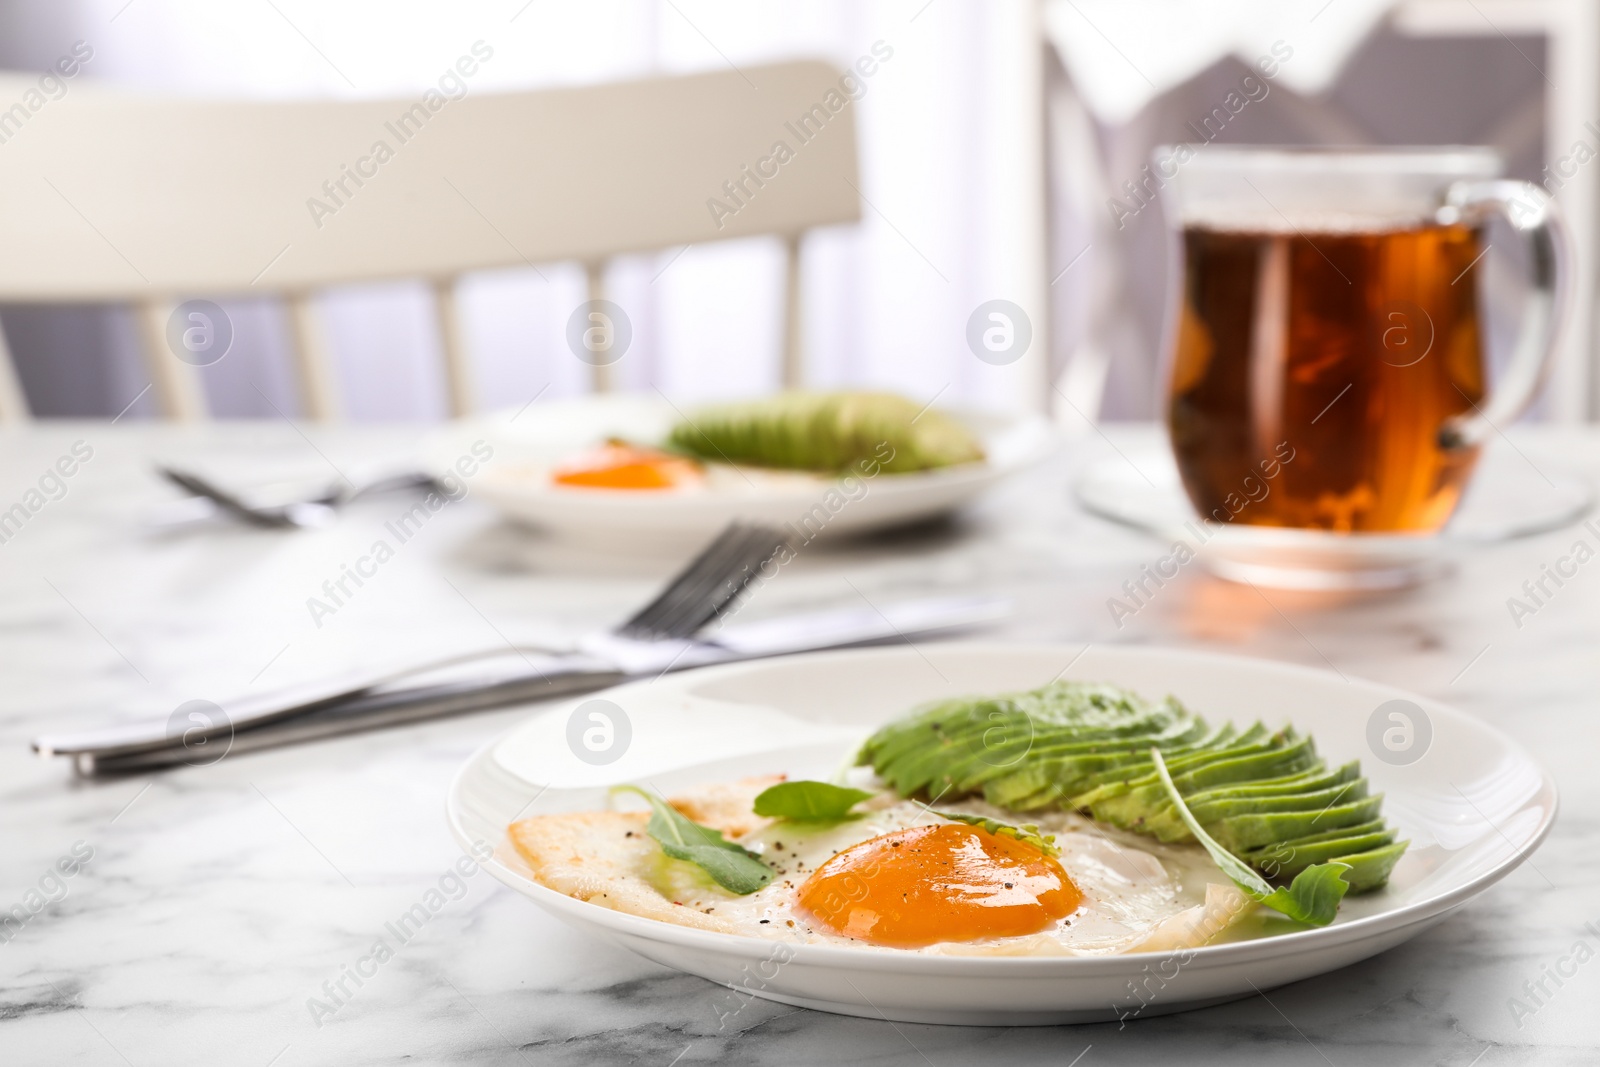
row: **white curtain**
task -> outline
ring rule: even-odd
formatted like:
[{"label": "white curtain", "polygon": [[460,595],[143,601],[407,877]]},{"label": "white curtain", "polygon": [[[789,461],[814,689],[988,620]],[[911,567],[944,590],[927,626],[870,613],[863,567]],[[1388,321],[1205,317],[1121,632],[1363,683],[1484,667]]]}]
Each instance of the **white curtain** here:
[{"label": "white curtain", "polygon": [[[235,96],[340,98],[415,94],[479,39],[495,49],[471,88],[476,92],[569,85],[818,55],[848,66],[880,40],[893,49],[858,104],[864,206],[861,225],[816,233],[806,248],[807,346],[813,382],[885,385],[918,397],[984,407],[1016,407],[1041,402],[1018,387],[1020,376],[976,360],[964,340],[968,316],[983,301],[1000,298],[1030,306],[1031,258],[1042,244],[1039,213],[1017,197],[1017,168],[1037,159],[1037,129],[1015,117],[1027,114],[1038,47],[1031,0],[592,0],[458,0],[448,5],[420,0],[59,0],[5,8],[11,65],[41,64],[82,38],[96,50],[84,73],[105,82],[169,91]],[[657,387],[684,399],[757,392],[777,383],[782,264],[777,243],[748,240],[617,262],[608,281],[617,300],[636,313],[634,346],[617,370],[623,387]],[[461,295],[480,396],[515,405],[548,386],[551,397],[585,391],[588,373],[562,342],[564,320],[584,296],[581,270],[559,264],[468,277]],[[349,415],[359,421],[442,417],[443,386],[430,308],[422,285],[387,284],[327,294],[322,309]],[[296,409],[281,308],[261,302],[226,304],[236,321],[235,351],[205,374],[212,409],[220,415],[265,416]],[[142,381],[123,323],[111,320],[108,373],[125,393]],[[38,366],[26,368],[30,389],[49,375]]]}]

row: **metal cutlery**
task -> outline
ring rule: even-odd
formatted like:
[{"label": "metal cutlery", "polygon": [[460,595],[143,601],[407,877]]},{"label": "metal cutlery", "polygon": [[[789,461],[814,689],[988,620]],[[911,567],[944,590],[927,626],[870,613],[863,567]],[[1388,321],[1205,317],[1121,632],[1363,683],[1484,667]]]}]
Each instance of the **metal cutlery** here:
[{"label": "metal cutlery", "polygon": [[[168,465],[158,465],[157,470],[166,479],[201,500],[209,502],[214,509],[251,525],[266,528],[311,527],[324,525],[332,519],[334,510],[359,498],[384,492],[430,487],[436,484],[432,476],[416,470],[392,473],[353,484],[341,478],[300,496],[285,500],[260,500],[224,487],[208,477]],[[207,513],[186,511],[177,521],[190,521]]]},{"label": "metal cutlery", "polygon": [[222,755],[197,758],[205,744],[218,744],[224,756],[351,733],[592,691],[636,678],[694,667],[807,651],[885,643],[967,629],[997,621],[1011,612],[1010,602],[1002,598],[977,596],[924,599],[885,606],[792,616],[721,630],[714,642],[686,643],[675,659],[648,669],[628,671],[605,659],[585,656],[539,657],[532,663],[512,664],[492,682],[486,678],[366,692],[354,698],[229,734],[226,730],[198,743],[178,739],[164,747],[119,752],[60,748],[57,753],[72,757],[76,771],[86,776],[131,773],[196,762],[215,762]]},{"label": "metal cutlery", "polygon": [[[566,650],[499,647],[386,673],[346,677],[258,697],[235,699],[222,706],[223,721],[174,734],[166,722],[143,722],[95,731],[36,738],[32,746],[39,755],[69,755],[84,774],[185,762],[188,747],[226,737],[238,748],[256,747],[548,697],[610,685],[631,676],[747,656],[814,646],[820,637],[832,643],[862,634],[882,636],[883,621],[864,629],[859,612],[822,621],[802,621],[786,636],[768,624],[746,627],[742,647],[737,632],[719,635],[719,642],[693,641],[693,636],[724,614],[786,542],[780,531],[736,523],[725,530],[645,606],[610,632],[592,635]],[[427,681],[427,675],[473,667],[468,678]],[[249,735],[276,727],[271,741]],[[493,666],[493,659],[505,660],[510,651],[519,661]],[[965,605],[962,619],[972,614],[971,605]]]}]

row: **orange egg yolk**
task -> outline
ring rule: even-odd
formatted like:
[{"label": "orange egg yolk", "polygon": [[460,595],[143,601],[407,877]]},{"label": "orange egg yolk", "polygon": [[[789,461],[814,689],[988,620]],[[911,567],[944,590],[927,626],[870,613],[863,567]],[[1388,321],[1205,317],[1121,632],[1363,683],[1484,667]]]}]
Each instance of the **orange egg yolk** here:
[{"label": "orange egg yolk", "polygon": [[1030,844],[960,823],[904,828],[858,844],[831,857],[799,888],[797,900],[800,909],[825,928],[839,935],[885,946],[917,947],[943,941],[968,941],[1037,933],[1077,910],[1084,897],[1057,861]]},{"label": "orange egg yolk", "polygon": [[620,445],[607,445],[558,468],[552,473],[553,481],[562,485],[593,488],[633,490],[660,490],[698,481],[701,477],[699,469],[692,461],[666,453]]}]

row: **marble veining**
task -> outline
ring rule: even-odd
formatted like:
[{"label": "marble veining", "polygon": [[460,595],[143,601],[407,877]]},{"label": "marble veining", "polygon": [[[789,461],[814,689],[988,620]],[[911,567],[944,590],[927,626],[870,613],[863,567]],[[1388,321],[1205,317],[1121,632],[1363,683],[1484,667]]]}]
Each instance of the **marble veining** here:
[{"label": "marble veining", "polygon": [[[951,523],[856,544],[811,546],[748,605],[754,615],[872,598],[979,589],[1014,595],[1020,610],[999,632],[1015,639],[1182,644],[1337,668],[1443,698],[1498,724],[1553,768],[1564,794],[1553,837],[1529,866],[1411,942],[1336,973],[1209,1009],[1118,1024],[1012,1030],[919,1026],[834,1016],[754,999],[729,1012],[731,992],[568,929],[479,871],[402,941],[389,930],[460,858],[443,825],[442,795],[460,762],[527,712],[515,709],[242,757],[154,776],[85,782],[27,752],[31,735],[171,710],[181,702],[309,679],[353,663],[383,665],[514,638],[577,632],[622,617],[674,566],[668,555],[612,559],[513,527],[471,498],[440,513],[338,613],[314,621],[304,603],[398,511],[396,499],[362,501],[328,529],[287,534],[227,527],[152,533],[140,517],[170,494],[148,473],[153,457],[203,457],[218,468],[326,470],[305,438],[281,423],[198,428],[47,423],[0,437],[0,509],[21,497],[43,469],[80,439],[95,450],[67,487],[0,546],[0,912],[38,892],[51,899],[0,945],[0,1061],[9,1064],[659,1064],[1151,1064],[1591,1064],[1600,1059],[1600,962],[1584,962],[1558,985],[1545,976],[1600,919],[1600,725],[1600,569],[1583,569],[1518,629],[1505,602],[1574,540],[1561,532],[1468,555],[1450,579],[1398,595],[1342,600],[1229,586],[1190,566],[1119,630],[1105,606],[1125,578],[1168,549],[1077,512],[1066,492],[1074,464],[1114,453],[1095,435]],[[316,448],[340,465],[407,455],[413,429],[310,429]],[[1526,430],[1516,440],[1537,461],[1600,476],[1600,433]],[[72,877],[47,877],[77,847],[94,853]],[[1112,436],[1137,445],[1151,432],[1134,426]]]}]

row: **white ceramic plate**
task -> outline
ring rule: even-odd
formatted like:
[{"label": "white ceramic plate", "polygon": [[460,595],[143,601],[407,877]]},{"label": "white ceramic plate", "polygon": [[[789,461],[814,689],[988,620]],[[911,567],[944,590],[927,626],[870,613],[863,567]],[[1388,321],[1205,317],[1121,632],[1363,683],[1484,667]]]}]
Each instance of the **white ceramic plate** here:
[{"label": "white ceramic plate", "polygon": [[[1185,650],[951,644],[817,654],[691,671],[602,693],[628,716],[632,737],[625,753],[610,765],[592,766],[571,755],[565,733],[577,700],[538,715],[470,760],[451,785],[447,818],[463,848],[481,840],[495,847],[490,872],[555,915],[663,964],[776,1001],[859,1016],[928,1023],[1029,1025],[1142,1017],[1229,1000],[1342,967],[1410,939],[1492,885],[1531,854],[1552,825],[1557,803],[1555,782],[1529,754],[1504,735],[1458,710],[1384,686],[1290,665]],[[1193,950],[1187,961],[1169,953],[1085,958],[963,958],[850,947],[792,945],[676,926],[581,902],[537,885],[506,839],[507,824],[531,813],[604,808],[608,784],[644,781],[662,791],[755,773],[827,776],[870,728],[929,698],[1035,687],[1064,676],[1123,684],[1154,698],[1170,692],[1213,721],[1284,720],[1313,735],[1330,764],[1360,757],[1375,790],[1386,793],[1384,814],[1413,842],[1384,891],[1346,899],[1332,926]],[[1413,762],[1397,765],[1395,752],[1369,748],[1369,726],[1381,704],[1397,699],[1413,701]]]},{"label": "white ceramic plate", "polygon": [[1481,546],[1537,535],[1575,524],[1595,508],[1595,485],[1546,461],[1534,468],[1523,454],[1493,442],[1487,447],[1451,521],[1439,534],[1351,534],[1200,521],[1186,496],[1169,447],[1164,443],[1131,448],[1088,466],[1073,487],[1080,505],[1095,515],[1171,542],[1184,541],[1202,563],[1222,578],[1274,587],[1319,590],[1389,589],[1417,584],[1447,570],[1453,555]]},{"label": "white ceramic plate", "polygon": [[952,412],[982,440],[988,458],[983,462],[930,471],[877,476],[844,486],[806,474],[753,472],[749,481],[726,468],[714,483],[699,489],[642,492],[557,486],[549,480],[549,468],[614,435],[647,444],[661,440],[681,415],[669,402],[651,395],[616,394],[534,404],[520,414],[510,411],[454,423],[432,435],[423,446],[424,467],[439,476],[454,469],[462,456],[473,457],[473,443],[484,442],[494,454],[470,479],[470,490],[511,515],[558,535],[590,542],[629,543],[666,539],[685,542],[710,538],[732,520],[757,521],[780,527],[793,526],[803,540],[864,532],[935,517],[957,508],[1002,479],[1050,455],[1057,442],[1053,429],[1042,419]]}]

